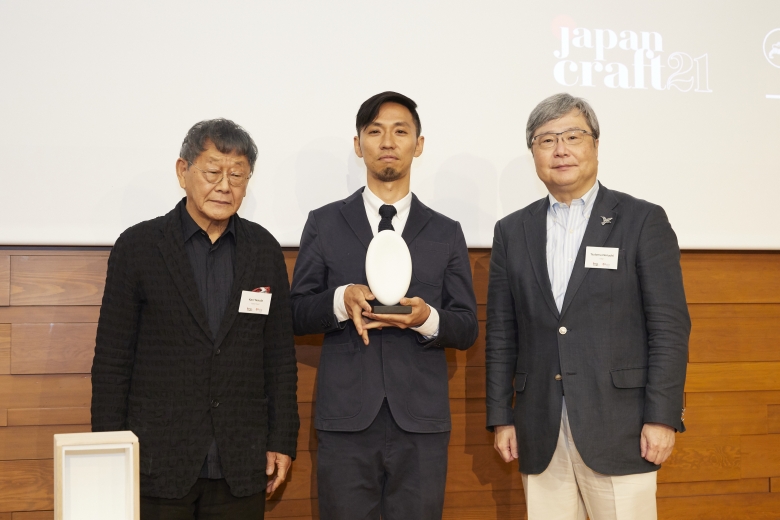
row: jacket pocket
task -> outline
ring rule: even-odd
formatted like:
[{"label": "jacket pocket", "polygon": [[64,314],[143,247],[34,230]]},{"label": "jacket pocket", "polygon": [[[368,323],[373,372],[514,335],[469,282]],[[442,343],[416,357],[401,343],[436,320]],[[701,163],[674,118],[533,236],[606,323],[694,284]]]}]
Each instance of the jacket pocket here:
[{"label": "jacket pocket", "polygon": [[162,457],[168,450],[170,443],[170,431],[172,424],[171,405],[167,402],[131,397],[128,400],[128,428],[134,432],[139,439],[140,452],[139,457],[140,472],[145,475],[155,477],[161,473],[162,469],[161,461]]},{"label": "jacket pocket", "polygon": [[247,419],[245,425],[248,431],[246,437],[249,441],[245,451],[245,455],[250,462],[253,474],[265,476],[266,450],[269,426],[268,423],[268,398],[250,399],[245,413]]},{"label": "jacket pocket", "polygon": [[636,388],[645,387],[647,383],[647,367],[642,367],[638,368],[631,368],[610,370],[614,387],[621,388]]},{"label": "jacket pocket", "polygon": [[444,349],[419,347],[413,367],[409,368],[404,384],[414,390],[407,394],[407,410],[411,416],[418,420],[443,422],[450,420],[448,376],[448,366]]},{"label": "jacket pocket", "polygon": [[437,286],[442,285],[445,272],[449,258],[449,245],[446,243],[441,243],[422,240],[416,240],[414,244],[413,263],[413,276],[420,282],[428,285]]},{"label": "jacket pocket", "polygon": [[323,344],[317,377],[316,415],[322,419],[344,419],[353,417],[359,414],[362,407],[363,390],[362,385],[362,352],[351,343],[339,344]]},{"label": "jacket pocket", "polygon": [[525,388],[527,379],[527,373],[515,373],[514,384],[514,388],[516,392],[523,392]]}]

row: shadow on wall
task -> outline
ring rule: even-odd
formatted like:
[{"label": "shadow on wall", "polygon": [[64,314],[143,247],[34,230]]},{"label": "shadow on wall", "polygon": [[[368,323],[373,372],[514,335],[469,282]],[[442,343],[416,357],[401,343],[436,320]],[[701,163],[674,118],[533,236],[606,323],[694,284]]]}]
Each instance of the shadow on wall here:
[{"label": "shadow on wall", "polygon": [[343,149],[343,142],[338,140],[325,140],[307,144],[305,148],[298,153],[295,160],[295,173],[296,177],[295,190],[297,203],[302,214],[306,215],[312,210],[334,201],[342,199],[346,196],[343,184],[337,180],[344,177],[345,163],[335,155],[325,150],[336,150]]},{"label": "shadow on wall", "polygon": [[[91,236],[86,238],[100,240],[108,223],[119,230],[117,234],[129,227],[143,221],[149,220],[165,214],[171,210],[186,193],[180,188],[176,176],[175,170],[172,166],[168,169],[153,169],[134,171],[123,177],[121,183],[110,179],[106,181],[117,185],[102,197],[86,197],[79,203],[91,205],[88,219],[83,220],[84,228],[90,228]],[[56,224],[56,219],[49,224]]]},{"label": "shadow on wall", "polygon": [[532,155],[528,152],[510,161],[501,173],[498,188],[499,199],[501,206],[499,218],[523,208],[529,204],[547,195],[547,190],[537,176]]},{"label": "shadow on wall", "polygon": [[435,176],[433,196],[429,202],[431,207],[445,215],[460,222],[467,241],[472,241],[487,231],[487,236],[491,235],[496,216],[482,209],[488,207],[495,207],[495,199],[497,176],[495,168],[488,160],[467,154],[462,154],[451,157],[444,161]]},{"label": "shadow on wall", "polygon": [[[481,486],[486,486],[491,492],[493,504],[500,507],[510,508],[525,501],[522,492],[511,485],[518,477],[518,462],[504,463],[493,447],[494,435],[486,430],[485,398],[486,392],[485,373],[486,324],[484,314],[479,321],[480,330],[478,340],[466,353],[467,360],[465,377],[466,399],[465,432],[464,453],[471,456],[471,471]],[[484,304],[487,300],[487,282],[489,278],[490,251],[478,255],[472,252],[474,289],[478,304]]]}]

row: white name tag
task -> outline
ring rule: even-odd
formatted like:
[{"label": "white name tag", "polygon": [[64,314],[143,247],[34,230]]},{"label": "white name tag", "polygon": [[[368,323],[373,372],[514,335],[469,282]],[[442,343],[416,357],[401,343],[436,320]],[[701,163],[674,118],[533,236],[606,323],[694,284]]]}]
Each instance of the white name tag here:
[{"label": "white name tag", "polygon": [[611,269],[616,270],[618,267],[618,262],[619,248],[598,247],[586,246],[585,264],[585,268],[606,269]]},{"label": "white name tag", "polygon": [[247,291],[242,291],[242,295],[239,307],[239,313],[247,313],[268,315],[269,311],[272,294],[270,293]]}]

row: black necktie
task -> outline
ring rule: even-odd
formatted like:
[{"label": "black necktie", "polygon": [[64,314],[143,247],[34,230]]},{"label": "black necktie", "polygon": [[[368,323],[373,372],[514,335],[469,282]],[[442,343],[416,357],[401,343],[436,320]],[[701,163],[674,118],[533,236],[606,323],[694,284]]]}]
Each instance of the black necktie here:
[{"label": "black necktie", "polygon": [[378,231],[380,232],[386,230],[394,230],[392,223],[392,218],[396,215],[397,211],[395,207],[392,205],[383,204],[379,209],[379,213],[382,218],[379,224]]}]

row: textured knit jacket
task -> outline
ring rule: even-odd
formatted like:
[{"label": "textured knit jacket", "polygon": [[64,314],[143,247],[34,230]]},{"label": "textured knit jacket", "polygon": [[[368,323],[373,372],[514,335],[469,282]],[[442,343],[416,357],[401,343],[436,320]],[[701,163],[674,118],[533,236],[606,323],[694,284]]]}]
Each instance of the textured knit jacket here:
[{"label": "textured knit jacket", "polygon": [[[570,277],[560,313],[554,300],[546,259],[548,197],[544,198],[500,220],[496,225],[491,259],[487,311],[486,362],[487,426],[515,424],[521,472],[534,475],[543,472],[551,461],[559,435],[563,394],[574,443],[586,465],[598,473],[613,475],[646,473],[660,468],[640,456],[640,436],[644,423],[662,423],[684,432],[681,417],[686,370],[690,321],[684,293],[677,238],[662,208],[601,185]],[[619,249],[617,269],[588,269],[584,263],[588,246]]]},{"label": "textured knit jacket", "polygon": [[[176,499],[185,495],[196,482],[214,434],[218,444],[223,474],[234,496],[245,496],[261,492],[265,485],[266,450],[295,456],[299,420],[296,401],[297,372],[291,319],[288,278],[280,245],[266,229],[242,218],[235,218],[236,246],[232,295],[215,340],[212,336],[181,235],[181,204],[167,215],[131,227],[118,238],[109,258],[106,284],[100,313],[92,371],[92,431],[132,430],[140,440],[141,495]],[[271,287],[272,298],[268,315],[238,313],[241,294],[259,287]]]}]

